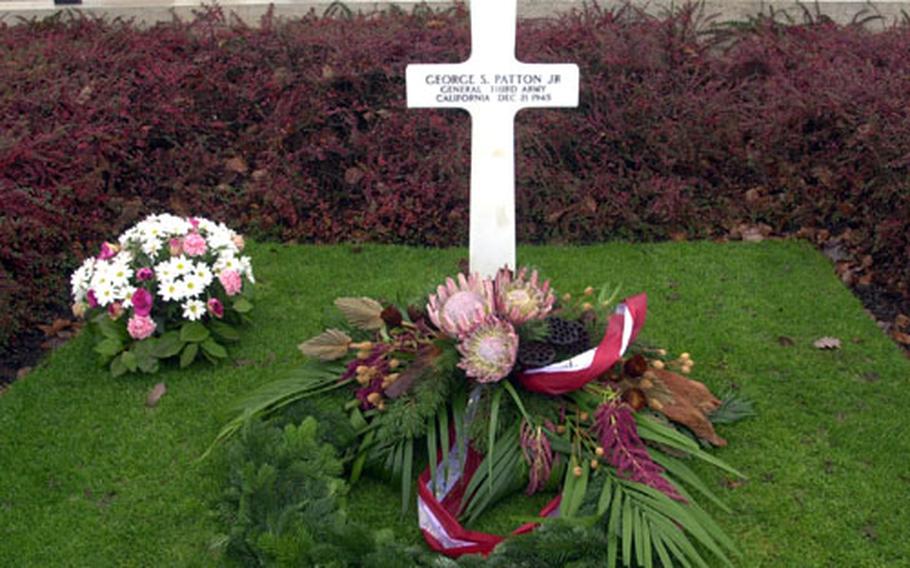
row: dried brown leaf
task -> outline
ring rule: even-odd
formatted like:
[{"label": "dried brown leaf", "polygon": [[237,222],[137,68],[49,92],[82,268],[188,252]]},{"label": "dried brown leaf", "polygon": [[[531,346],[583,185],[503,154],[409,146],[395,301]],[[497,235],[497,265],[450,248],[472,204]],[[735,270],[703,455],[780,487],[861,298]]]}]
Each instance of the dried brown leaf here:
[{"label": "dried brown leaf", "polygon": [[898,342],[904,345],[910,345],[910,334],[898,331],[894,331],[892,334],[893,338]]},{"label": "dried brown leaf", "polygon": [[813,344],[813,346],[819,349],[832,350],[836,349],[840,349],[841,345],[841,340],[837,338],[831,337],[826,336],[818,339]]},{"label": "dried brown leaf", "polygon": [[704,384],[666,370],[653,370],[654,384],[659,384],[672,394],[672,400],[663,402],[657,407],[651,406],[671,420],[684,425],[694,432],[698,437],[708,441],[716,446],[725,446],[728,442],[718,436],[707,415],[717,409],[721,401],[715,397]]},{"label": "dried brown leaf", "polygon": [[906,329],[910,328],[910,317],[904,314],[898,314],[895,319],[894,324],[897,328],[902,329]]},{"label": "dried brown leaf", "polygon": [[149,407],[155,407],[163,396],[168,392],[164,383],[157,383],[152,389],[149,393],[145,404]]},{"label": "dried brown leaf", "polygon": [[304,355],[324,361],[329,361],[338,359],[344,356],[348,353],[350,344],[352,340],[349,336],[342,331],[335,329],[330,329],[317,336],[305,342],[301,343],[298,347]]},{"label": "dried brown leaf", "polygon": [[245,174],[248,170],[248,166],[245,160],[241,157],[233,157],[225,160],[225,168],[229,171],[240,174]]},{"label": "dried brown leaf", "polygon": [[383,308],[381,304],[375,300],[367,297],[347,297],[335,299],[335,306],[342,312],[350,324],[358,329],[367,330],[376,330],[382,328],[384,325],[381,315]]},{"label": "dried brown leaf", "polygon": [[795,345],[795,341],[791,338],[787,336],[780,336],[776,339],[780,345],[784,347],[790,347]]}]

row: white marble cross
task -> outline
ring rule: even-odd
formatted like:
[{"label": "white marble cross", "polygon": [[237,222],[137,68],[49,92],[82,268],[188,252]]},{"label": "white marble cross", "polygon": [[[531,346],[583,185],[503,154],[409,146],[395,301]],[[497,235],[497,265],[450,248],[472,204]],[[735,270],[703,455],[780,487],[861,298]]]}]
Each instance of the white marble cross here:
[{"label": "white marble cross", "polygon": [[524,64],[515,59],[516,0],[472,0],[470,6],[471,16],[472,52],[467,62],[456,64],[426,64],[408,65],[406,72],[408,106],[414,108],[463,108],[471,114],[472,134],[470,196],[470,269],[489,277],[505,265],[515,268],[514,116],[521,108],[542,107],[574,107],[578,105],[579,71],[575,64]]}]

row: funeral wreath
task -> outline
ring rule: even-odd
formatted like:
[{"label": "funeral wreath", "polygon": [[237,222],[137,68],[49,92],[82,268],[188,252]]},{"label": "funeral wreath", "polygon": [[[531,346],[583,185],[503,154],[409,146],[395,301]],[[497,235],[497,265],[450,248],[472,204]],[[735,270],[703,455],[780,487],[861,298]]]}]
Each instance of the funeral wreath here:
[{"label": "funeral wreath", "polygon": [[223,343],[240,339],[236,327],[248,319],[246,315],[251,309],[251,286],[255,281],[249,257],[242,255],[244,239],[225,225],[199,217],[184,218],[168,214],[150,215],[122,234],[115,243],[103,242],[97,256],[86,259],[71,277],[74,315],[89,319],[96,331],[97,342],[94,349],[114,376],[137,371],[152,373],[158,370],[160,360],[179,356],[180,367],[186,367],[200,355],[213,363],[228,356]]},{"label": "funeral wreath", "polygon": [[[707,554],[727,565],[737,553],[736,546],[698,502],[704,498],[725,511],[725,507],[688,464],[699,459],[736,477],[742,474],[705,450],[727,444],[715,430],[714,423],[732,422],[750,414],[750,404],[733,394],[719,400],[701,383],[688,378],[696,363],[687,352],[675,356],[636,341],[646,316],[646,297],[642,294],[617,302],[617,291],[604,287],[559,295],[536,271],[502,269],[492,279],[465,273],[447,279],[420,304],[401,306],[364,297],[346,297],[335,300],[344,322],[299,345],[308,360],[292,377],[264,386],[240,403],[236,417],[223,428],[217,442],[233,436],[253,417],[275,415],[305,400],[332,399],[347,412],[355,436],[343,456],[348,480],[355,484],[367,467],[400,481],[403,511],[411,507],[414,482],[420,529],[430,548],[453,558],[468,554],[491,555],[506,538],[464,528],[505,497],[523,489],[528,495],[545,490],[556,494],[535,519],[516,528],[512,534],[588,535],[579,550],[589,546],[610,565],[704,565]],[[509,537],[519,551],[524,537]]]}]

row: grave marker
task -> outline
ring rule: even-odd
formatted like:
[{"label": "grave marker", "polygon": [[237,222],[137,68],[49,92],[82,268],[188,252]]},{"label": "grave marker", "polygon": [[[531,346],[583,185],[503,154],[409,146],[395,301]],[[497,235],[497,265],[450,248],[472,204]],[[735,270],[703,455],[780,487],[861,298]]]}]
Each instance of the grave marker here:
[{"label": "grave marker", "polygon": [[407,67],[406,74],[408,106],[412,108],[462,108],[470,113],[472,121],[470,196],[470,269],[490,277],[504,265],[515,268],[514,117],[522,108],[575,107],[578,103],[579,69],[575,64],[526,64],[515,60],[516,0],[475,0],[470,3],[472,52],[467,62],[456,64],[414,64]]}]

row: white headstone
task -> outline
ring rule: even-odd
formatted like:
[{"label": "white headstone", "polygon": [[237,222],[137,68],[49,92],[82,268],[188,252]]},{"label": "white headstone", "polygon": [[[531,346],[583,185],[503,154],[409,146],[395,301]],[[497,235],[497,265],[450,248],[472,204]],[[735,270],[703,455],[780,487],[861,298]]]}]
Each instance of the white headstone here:
[{"label": "white headstone", "polygon": [[462,108],[470,113],[472,120],[472,136],[470,194],[470,269],[488,277],[504,266],[515,268],[514,116],[521,108],[574,107],[578,105],[579,71],[576,64],[526,64],[515,60],[516,0],[471,0],[472,53],[468,61],[458,64],[428,64],[408,65],[406,72],[408,106],[414,108]]}]

